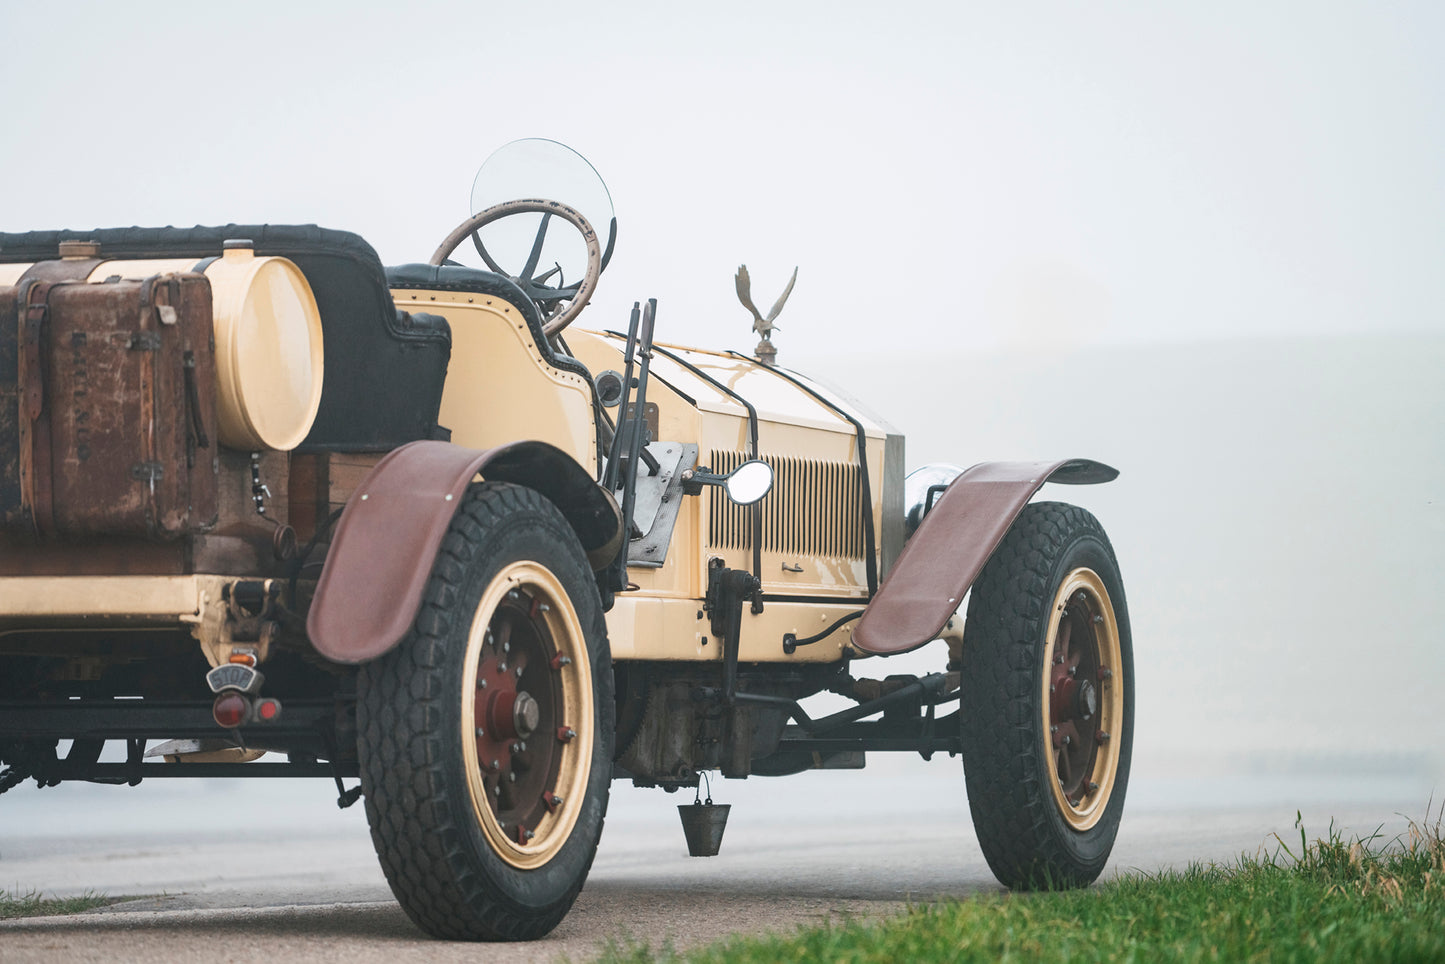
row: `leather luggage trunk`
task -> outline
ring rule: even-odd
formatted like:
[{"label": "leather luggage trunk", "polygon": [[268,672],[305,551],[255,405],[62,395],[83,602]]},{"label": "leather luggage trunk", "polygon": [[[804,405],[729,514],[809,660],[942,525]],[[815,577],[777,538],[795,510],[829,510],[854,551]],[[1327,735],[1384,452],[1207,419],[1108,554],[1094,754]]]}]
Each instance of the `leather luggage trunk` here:
[{"label": "leather luggage trunk", "polygon": [[0,337],[0,517],[5,530],[74,540],[97,536],[139,537],[162,542],[207,529],[216,521],[219,462],[215,437],[215,371],[210,284],[201,274],[172,274],[94,284],[23,279],[18,288],[0,292],[0,317],[12,320]]}]

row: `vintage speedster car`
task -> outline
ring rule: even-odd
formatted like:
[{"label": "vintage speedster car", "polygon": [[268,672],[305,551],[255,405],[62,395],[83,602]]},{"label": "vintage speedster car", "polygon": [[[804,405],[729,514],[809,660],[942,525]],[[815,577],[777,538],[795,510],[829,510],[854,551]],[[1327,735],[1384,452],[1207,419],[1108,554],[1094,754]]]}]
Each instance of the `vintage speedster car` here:
[{"label": "vintage speedster car", "polygon": [[[612,779],[677,790],[711,770],[733,778],[862,767],[868,751],[962,756],[971,815],[988,865],[1008,887],[1082,886],[1101,873],[1119,826],[1130,760],[1134,680],[1125,596],[1111,545],[1091,514],[1070,504],[1029,501],[1044,483],[1105,483],[1116,471],[1083,458],[905,470],[903,438],[826,386],[775,364],[764,319],[739,273],[739,293],[764,337],[755,357],[654,341],[655,303],[637,306],[619,332],[568,328],[593,293],[617,231],[605,190],[583,159],[551,141],[511,144],[482,167],[471,216],[425,262],[384,268],[360,236],[306,225],[74,230],[0,233],[0,793],[26,780],[132,783],[155,776],[314,776],[335,780],[343,807],[362,797],[382,867],[402,907],[429,934],[460,939],[527,939],[549,932],[574,903],[597,849]],[[694,853],[716,852],[722,829],[714,807],[681,807]],[[936,642],[936,670],[922,675],[859,671]],[[811,716],[798,701],[827,691],[847,708]],[[529,177],[560,173],[569,187],[530,186]],[[482,263],[460,263],[468,241]]]}]

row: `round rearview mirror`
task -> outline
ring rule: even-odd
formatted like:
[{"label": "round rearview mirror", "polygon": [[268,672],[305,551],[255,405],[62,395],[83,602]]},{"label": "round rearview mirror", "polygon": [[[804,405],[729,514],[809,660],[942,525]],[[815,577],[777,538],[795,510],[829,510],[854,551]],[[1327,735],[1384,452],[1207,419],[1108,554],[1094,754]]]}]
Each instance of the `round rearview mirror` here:
[{"label": "round rearview mirror", "polygon": [[768,464],[760,460],[749,460],[741,465],[726,477],[725,485],[728,496],[735,503],[741,505],[750,505],[760,500],[771,490],[773,483],[773,470]]}]

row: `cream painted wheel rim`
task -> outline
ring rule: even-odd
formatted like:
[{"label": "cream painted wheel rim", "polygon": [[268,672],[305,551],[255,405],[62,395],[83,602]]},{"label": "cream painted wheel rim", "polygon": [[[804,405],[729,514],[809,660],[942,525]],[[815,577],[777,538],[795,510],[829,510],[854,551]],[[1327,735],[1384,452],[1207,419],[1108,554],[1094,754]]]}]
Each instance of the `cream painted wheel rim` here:
[{"label": "cream painted wheel rim", "polygon": [[1119,628],[1114,609],[1101,577],[1089,568],[1077,568],[1067,575],[1053,599],[1045,642],[1041,691],[1042,722],[1054,802],[1064,820],[1076,831],[1087,831],[1100,821],[1114,787],[1119,768],[1124,686]]},{"label": "cream painted wheel rim", "polygon": [[477,607],[468,635],[461,692],[462,743],[469,793],[477,821],[494,852],[514,868],[535,870],[555,857],[570,836],[586,796],[592,756],[594,711],[592,679],[584,632],[566,591],[555,575],[539,563],[526,561],[509,564],[488,585]]}]

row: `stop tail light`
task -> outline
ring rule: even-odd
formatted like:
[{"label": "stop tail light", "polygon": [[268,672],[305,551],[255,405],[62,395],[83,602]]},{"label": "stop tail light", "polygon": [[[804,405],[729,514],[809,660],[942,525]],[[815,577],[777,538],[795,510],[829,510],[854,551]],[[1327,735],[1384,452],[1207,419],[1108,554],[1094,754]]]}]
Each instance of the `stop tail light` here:
[{"label": "stop tail light", "polygon": [[251,701],[238,691],[230,690],[218,694],[213,704],[213,717],[219,726],[228,729],[238,728],[251,717],[252,709]]}]

